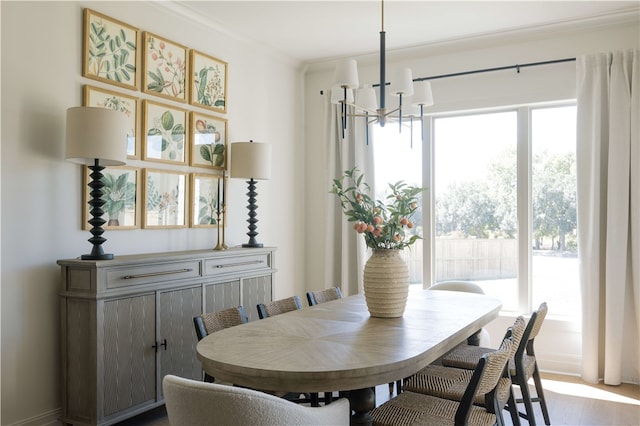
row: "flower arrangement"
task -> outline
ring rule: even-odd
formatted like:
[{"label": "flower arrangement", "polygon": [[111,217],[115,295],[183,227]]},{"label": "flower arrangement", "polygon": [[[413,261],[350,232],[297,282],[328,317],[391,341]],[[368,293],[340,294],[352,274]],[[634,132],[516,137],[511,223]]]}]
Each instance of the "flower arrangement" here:
[{"label": "flower arrangement", "polygon": [[[424,188],[409,186],[402,181],[389,185],[390,193],[385,200],[390,201],[387,205],[382,201],[372,199],[368,194],[370,187],[364,180],[364,175],[356,168],[344,172],[341,178],[333,180],[331,193],[336,194],[340,200],[344,212],[350,222],[355,222],[353,226],[356,232],[364,235],[367,246],[373,249],[393,249],[400,250],[411,245],[421,237],[411,232],[415,225],[411,220],[419,205],[417,196]],[[345,187],[345,179],[350,180],[353,184]]]}]

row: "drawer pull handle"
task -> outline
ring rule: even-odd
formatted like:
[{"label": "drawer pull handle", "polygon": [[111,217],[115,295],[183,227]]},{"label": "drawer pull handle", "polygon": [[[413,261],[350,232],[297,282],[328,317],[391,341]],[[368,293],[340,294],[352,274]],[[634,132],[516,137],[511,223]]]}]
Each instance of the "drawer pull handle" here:
[{"label": "drawer pull handle", "polygon": [[250,261],[237,263],[227,264],[222,264],[216,265],[216,268],[224,268],[229,267],[242,266],[256,264],[264,263],[264,261],[260,260],[256,260],[254,261]]},{"label": "drawer pull handle", "polygon": [[155,272],[142,274],[130,275],[123,276],[122,279],[128,279],[143,278],[157,276],[182,273],[194,271],[190,268],[184,268],[186,269],[182,269],[170,271]]}]

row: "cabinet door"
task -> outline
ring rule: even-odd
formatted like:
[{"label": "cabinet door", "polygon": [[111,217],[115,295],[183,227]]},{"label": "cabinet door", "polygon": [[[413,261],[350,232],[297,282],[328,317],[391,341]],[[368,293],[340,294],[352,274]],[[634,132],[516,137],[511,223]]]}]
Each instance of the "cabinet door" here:
[{"label": "cabinet door", "polygon": [[105,301],[104,306],[103,372],[104,394],[104,413],[105,417],[134,406],[148,402],[153,403],[156,399],[156,355],[153,346],[156,340],[156,303],[155,294]]},{"label": "cabinet door", "polygon": [[[202,380],[202,370],[200,361],[197,359],[196,350],[197,339],[193,322],[194,317],[201,314],[202,304],[202,287],[196,287],[164,292],[160,293],[159,322],[158,327],[159,335],[160,382],[165,375],[170,374],[198,380]],[[161,386],[158,390],[161,394]]]},{"label": "cabinet door", "polygon": [[240,279],[226,282],[205,285],[205,312],[214,312],[229,308],[240,306]]},{"label": "cabinet door", "polygon": [[242,302],[245,308],[249,321],[260,319],[257,312],[257,304],[267,302],[272,300],[272,276],[269,275],[258,277],[246,278],[242,280]]}]

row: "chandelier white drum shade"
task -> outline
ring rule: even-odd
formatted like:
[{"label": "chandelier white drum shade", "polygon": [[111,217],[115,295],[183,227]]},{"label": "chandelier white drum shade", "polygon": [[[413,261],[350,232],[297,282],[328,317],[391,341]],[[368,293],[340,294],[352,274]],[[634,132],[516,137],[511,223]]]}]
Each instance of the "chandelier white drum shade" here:
[{"label": "chandelier white drum shade", "polygon": [[257,228],[256,211],[258,207],[256,203],[257,192],[255,191],[256,185],[256,180],[266,180],[271,178],[271,144],[251,142],[237,142],[231,144],[231,178],[248,178],[247,182],[249,191],[247,194],[249,203],[246,208],[249,210],[248,229],[249,242],[242,245],[244,247],[263,247],[263,244],[257,242],[256,236],[258,235]]},{"label": "chandelier white drum shade", "polygon": [[[419,88],[415,87],[412,72],[409,68],[401,68],[395,71],[390,84],[386,79],[386,34],[384,28],[384,0],[382,0],[382,22],[380,34],[379,93],[379,104],[376,96],[375,89],[369,85],[360,86],[356,60],[348,59],[338,62],[335,69],[333,87],[342,89],[342,99],[338,101],[333,89],[331,94],[333,103],[341,103],[342,131],[343,138],[347,123],[346,116],[364,117],[367,125],[377,123],[384,127],[387,120],[397,121],[401,130],[403,115],[403,101],[409,97],[416,96],[410,104],[420,106],[420,115],[423,115],[425,106],[433,105],[433,98],[430,83],[422,80]],[[398,107],[389,111],[386,106],[386,95],[387,85],[389,85],[389,93],[398,97]],[[350,92],[356,90],[354,104]],[[347,107],[352,107],[354,111],[350,113]]]},{"label": "chandelier white drum shade", "polygon": [[126,164],[127,148],[127,137],[129,126],[127,118],[124,113],[112,109],[93,107],[71,107],[67,111],[65,159],[72,162],[89,165],[94,164],[95,159],[99,159],[102,166],[114,166]]},{"label": "chandelier white drum shade", "polygon": [[127,116],[123,113],[112,109],[91,107],[75,107],[67,109],[65,158],[72,162],[87,165],[91,172],[91,181],[87,184],[91,190],[89,203],[91,218],[88,222],[92,225],[91,232],[92,236],[88,241],[93,244],[92,252],[81,256],[81,260],[109,260],[114,258],[113,254],[105,254],[101,245],[107,240],[101,235],[105,232],[102,226],[106,222],[102,217],[104,213],[102,208],[106,202],[102,199],[104,186],[102,170],[107,166],[116,166],[126,164],[127,149],[127,142],[129,127]]}]

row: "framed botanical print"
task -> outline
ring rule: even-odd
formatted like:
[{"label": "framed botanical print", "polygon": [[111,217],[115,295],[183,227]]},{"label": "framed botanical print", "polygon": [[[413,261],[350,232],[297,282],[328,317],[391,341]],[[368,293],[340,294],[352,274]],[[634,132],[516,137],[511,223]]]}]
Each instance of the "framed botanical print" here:
[{"label": "framed botanical print", "polygon": [[[122,230],[139,228],[140,218],[139,204],[140,196],[140,170],[134,167],[122,166],[117,167],[109,166],[102,171],[104,188],[102,188],[104,204],[102,208],[104,212],[103,219],[107,221],[103,228],[110,230]],[[85,189],[83,193],[83,229],[88,230],[93,227],[87,221],[92,218],[88,204],[91,189],[86,185],[91,181],[90,176],[91,171],[85,165],[83,176],[83,185]]]},{"label": "framed botanical print", "polygon": [[187,110],[147,100],[143,100],[143,159],[146,160],[178,164],[186,164],[186,156],[187,146],[186,142],[187,134]]},{"label": "framed botanical print", "polygon": [[138,83],[139,55],[138,51],[139,39],[139,29],[87,8],[84,8],[83,59],[82,76],[134,90],[138,90]]},{"label": "framed botanical print", "polygon": [[190,104],[206,108],[222,113],[226,113],[227,109],[227,74],[228,63],[195,50],[190,50]]},{"label": "framed botanical print", "polygon": [[125,113],[128,119],[129,125],[129,129],[127,135],[127,157],[131,159],[140,159],[140,153],[138,133],[139,119],[139,110],[138,106],[139,102],[137,98],[108,90],[87,85],[85,84],[83,106],[107,108],[116,110]]},{"label": "framed botanical print", "polygon": [[151,94],[182,102],[187,102],[187,83],[188,61],[187,56],[189,48],[148,32],[143,32],[143,60],[142,91]]},{"label": "framed botanical print", "polygon": [[163,170],[144,169],[144,184],[143,182],[144,193],[143,228],[181,228],[187,226],[187,173]]},{"label": "framed botanical print", "polygon": [[226,184],[227,179],[222,175],[191,173],[191,194],[190,200],[191,212],[191,216],[190,226],[195,228],[198,227],[214,227],[222,224],[224,227],[224,219]]},{"label": "framed botanical print", "polygon": [[190,149],[190,165],[196,167],[207,167],[225,170],[227,165],[227,120],[222,118],[204,114],[198,112],[192,111],[190,115],[191,144]]}]

